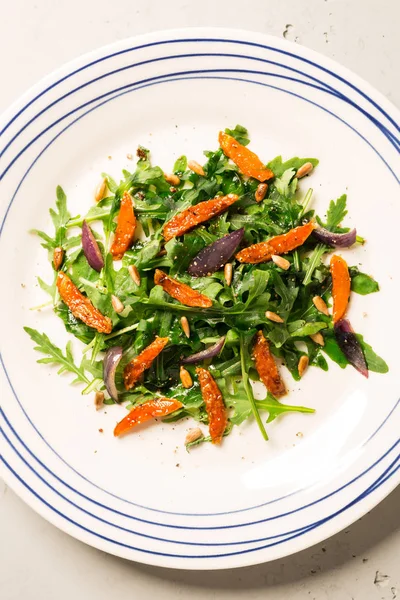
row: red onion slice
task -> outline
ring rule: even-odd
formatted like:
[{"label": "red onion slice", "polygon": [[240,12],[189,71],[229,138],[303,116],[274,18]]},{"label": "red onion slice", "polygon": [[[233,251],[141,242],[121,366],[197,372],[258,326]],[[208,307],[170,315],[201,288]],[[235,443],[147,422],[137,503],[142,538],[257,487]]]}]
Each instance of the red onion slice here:
[{"label": "red onion slice", "polygon": [[232,257],[243,238],[245,228],[241,228],[219,239],[199,252],[189,265],[188,269],[188,273],[195,277],[199,277],[206,276],[215,272],[223,267]]},{"label": "red onion slice", "polygon": [[368,379],[369,373],[364,354],[360,344],[353,330],[349,321],[345,319],[342,319],[335,324],[334,329],[335,337],[340,348],[346,357],[350,364],[364,376]]},{"label": "red onion slice", "polygon": [[213,345],[206,349],[187,357],[183,358],[181,362],[184,364],[191,364],[200,362],[207,359],[212,358],[219,354],[223,347],[225,340],[225,336],[223,336]]},{"label": "red onion slice", "polygon": [[333,247],[337,247],[344,248],[352,246],[356,242],[356,238],[357,232],[355,228],[349,232],[343,233],[334,233],[327,230],[321,227],[313,230],[313,236],[320,242],[326,245]]},{"label": "red onion slice", "polygon": [[103,362],[103,377],[107,391],[113,400],[118,401],[118,393],[115,382],[115,376],[116,370],[120,361],[122,357],[123,352],[123,348],[119,346],[116,346],[109,349],[106,353]]},{"label": "red onion slice", "polygon": [[98,244],[89,225],[83,220],[82,231],[82,245],[83,251],[88,262],[91,267],[97,271],[100,272],[104,265],[104,261]]}]

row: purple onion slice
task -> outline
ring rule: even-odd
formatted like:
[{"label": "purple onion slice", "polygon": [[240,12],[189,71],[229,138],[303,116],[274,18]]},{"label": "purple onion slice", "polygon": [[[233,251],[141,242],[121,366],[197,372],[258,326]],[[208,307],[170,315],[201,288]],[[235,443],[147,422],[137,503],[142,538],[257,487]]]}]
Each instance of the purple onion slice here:
[{"label": "purple onion slice", "polygon": [[88,262],[91,267],[97,271],[100,272],[104,265],[104,261],[98,244],[89,225],[83,220],[82,231],[82,245],[83,251]]},{"label": "purple onion slice", "polygon": [[364,354],[360,344],[353,330],[349,321],[345,319],[341,319],[335,324],[334,329],[335,337],[340,348],[346,357],[350,364],[364,376],[368,379],[369,373]]},{"label": "purple onion slice", "polygon": [[241,228],[219,239],[199,252],[189,265],[188,269],[188,273],[195,277],[199,277],[206,276],[215,272],[223,267],[232,257],[243,238],[245,228]]},{"label": "purple onion slice", "polygon": [[206,349],[187,357],[183,358],[181,362],[184,364],[191,364],[200,362],[207,359],[212,358],[219,354],[223,347],[225,340],[225,336],[223,336],[213,345]]},{"label": "purple onion slice", "polygon": [[120,361],[122,357],[123,352],[123,348],[119,346],[115,346],[108,349],[103,360],[103,377],[107,391],[113,400],[118,401],[118,393],[115,382],[115,376],[116,370]]},{"label": "purple onion slice", "polygon": [[324,228],[320,227],[313,230],[313,236],[320,242],[329,246],[333,247],[337,247],[344,248],[352,246],[356,242],[356,238],[357,232],[355,228],[349,232],[343,233],[334,233],[327,230]]}]

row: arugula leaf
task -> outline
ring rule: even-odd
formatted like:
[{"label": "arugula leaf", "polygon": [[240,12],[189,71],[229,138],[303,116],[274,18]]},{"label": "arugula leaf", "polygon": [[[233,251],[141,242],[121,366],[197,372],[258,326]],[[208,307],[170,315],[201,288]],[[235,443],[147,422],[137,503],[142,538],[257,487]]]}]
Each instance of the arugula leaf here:
[{"label": "arugula leaf", "polygon": [[60,365],[58,372],[58,375],[66,371],[76,374],[76,378],[72,383],[81,382],[88,384],[90,383],[82,368],[77,366],[74,361],[70,341],[67,344],[65,353],[51,342],[47,335],[29,327],[24,327],[24,329],[35,343],[37,344],[33,349],[46,355],[48,357],[37,360],[38,363],[52,364]]},{"label": "arugula leaf", "polygon": [[326,221],[324,224],[318,217],[317,219],[320,225],[330,231],[335,232],[340,232],[343,230],[339,226],[348,212],[346,207],[347,199],[347,195],[343,193],[343,195],[336,200],[337,201],[331,200],[330,202],[326,217]]},{"label": "arugula leaf", "polygon": [[356,336],[362,348],[368,368],[371,371],[379,373],[387,373],[389,369],[387,363],[380,357],[376,354],[370,345],[366,343],[362,335],[356,333]]},{"label": "arugula leaf", "polygon": [[250,142],[250,140],[248,136],[248,130],[244,127],[238,124],[237,124],[234,129],[225,128],[225,133],[235,138],[238,142],[244,146],[247,146]]},{"label": "arugula leaf", "polygon": [[249,337],[242,334],[240,336],[240,351],[242,375],[243,386],[250,406],[259,428],[265,440],[268,441],[268,436],[259,414],[251,385],[248,374],[251,363],[251,361],[248,349]]},{"label": "arugula leaf", "polygon": [[351,290],[361,295],[365,295],[377,292],[380,290],[378,282],[370,276],[366,274],[361,272],[355,267],[350,267],[351,283]]},{"label": "arugula leaf", "polygon": [[292,337],[303,337],[313,335],[323,329],[327,328],[327,324],[321,321],[307,322],[303,320],[299,320],[291,323],[288,323],[287,326],[289,332]]},{"label": "arugula leaf", "polygon": [[260,400],[256,401],[257,406],[259,409],[267,411],[269,414],[267,421],[268,424],[277,418],[277,417],[286,412],[314,413],[315,409],[299,406],[286,405],[281,403],[274,398],[272,394],[268,392],[265,400]]},{"label": "arugula leaf", "polygon": [[317,159],[313,158],[301,158],[295,157],[284,162],[282,160],[282,156],[278,156],[268,163],[267,167],[271,169],[276,177],[281,177],[286,170],[292,169],[296,172],[302,166],[307,162],[311,162],[314,168],[320,163]]}]

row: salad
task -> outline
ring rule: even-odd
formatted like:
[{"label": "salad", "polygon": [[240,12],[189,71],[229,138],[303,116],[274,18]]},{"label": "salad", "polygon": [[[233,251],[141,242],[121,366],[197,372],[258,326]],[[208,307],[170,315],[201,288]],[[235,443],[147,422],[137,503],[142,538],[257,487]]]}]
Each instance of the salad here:
[{"label": "salad", "polygon": [[[43,357],[38,362],[58,365],[59,373],[70,372],[84,387],[82,394],[94,393],[96,409],[108,404],[122,404],[128,411],[116,406],[116,437],[151,419],[173,422],[186,417],[208,426],[208,436],[198,427],[191,429],[184,443],[189,447],[209,440],[216,444],[247,419],[255,419],[264,438],[268,439],[266,425],[285,412],[314,413],[314,409],[285,403],[288,373],[297,381],[316,368],[328,371],[328,358],[343,368],[350,364],[367,378],[370,371],[385,373],[389,368],[360,335],[354,332],[346,316],[349,299],[354,293],[365,295],[380,290],[374,278],[347,264],[348,248],[366,241],[343,224],[347,213],[346,194],[329,203],[325,217],[316,216],[312,207],[313,191],[302,186],[319,162],[311,158],[293,158],[284,162],[280,155],[266,164],[249,149],[248,130],[239,125],[218,134],[219,149],[205,152],[206,162],[202,165],[181,155],[170,174],[151,164],[149,151],[141,146],[137,149],[138,163],[133,173],[125,170],[119,184],[105,172],[95,193],[95,202],[84,216],[70,216],[64,191],[58,186],[55,209],[49,210],[55,229],[52,235],[36,230],[53,268],[53,282],[37,281],[51,297],[50,305],[70,333],[83,343],[81,358],[75,359],[70,341],[64,351],[52,343],[47,334],[25,327]],[[260,381],[265,389],[264,399],[255,399],[252,383]]]}]

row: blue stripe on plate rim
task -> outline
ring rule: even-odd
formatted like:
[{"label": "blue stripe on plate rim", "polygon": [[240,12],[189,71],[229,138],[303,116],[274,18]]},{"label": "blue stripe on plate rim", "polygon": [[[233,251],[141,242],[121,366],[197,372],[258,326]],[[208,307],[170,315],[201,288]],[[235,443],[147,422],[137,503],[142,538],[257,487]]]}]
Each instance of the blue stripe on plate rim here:
[{"label": "blue stripe on plate rim", "polygon": [[[23,131],[39,117],[61,101],[88,86],[110,76],[127,70],[157,62],[184,58],[207,57],[212,57],[235,58],[252,60],[280,67],[312,80],[320,85],[325,86],[326,90],[339,98],[344,100],[358,110],[379,127],[383,128],[394,144],[400,145],[400,140],[393,135],[386,127],[375,118],[345,95],[330,85],[309,74],[305,73],[300,70],[278,62],[267,59],[240,54],[226,53],[209,53],[189,53],[159,57],[139,62],[115,69],[92,79],[74,88],[53,101],[28,120],[14,135],[7,143],[0,153],[0,159],[7,150]],[[0,180],[5,173],[15,160],[13,160],[0,178]],[[137,84],[146,82],[146,80],[136,82]],[[254,73],[260,73],[257,71],[247,71]],[[186,73],[177,73],[177,75]]]},{"label": "blue stripe on plate rim", "polygon": [[[156,551],[126,544],[100,534],[84,526],[61,512],[41,496],[32,488],[17,473],[2,456],[2,461],[6,467],[23,486],[30,491],[33,495],[54,512],[67,521],[79,528],[94,536],[103,540],[122,547],[148,554],[175,558],[198,559],[221,558],[240,555],[262,550],[274,546],[282,544],[305,534],[323,525],[352,507],[377,489],[400,469],[400,453],[391,463],[367,489],[351,501],[327,517],[319,520],[304,528],[290,532],[288,537],[282,539],[276,540],[268,544],[248,549],[216,554],[198,555],[186,555]],[[78,509],[83,510],[79,506],[75,505]],[[48,485],[48,481],[42,480]],[[158,539],[153,536],[152,539]],[[207,545],[209,548],[212,544]],[[225,546],[229,544],[221,544]]]},{"label": "blue stripe on plate rim", "polygon": [[[27,171],[21,181],[10,203],[10,206],[20,186],[28,173],[38,159],[49,146],[67,129],[90,112],[100,106],[106,102],[108,102],[122,94],[120,94],[116,94],[113,98],[110,98],[104,102],[102,102],[97,105],[76,119],[65,128],[56,136],[49,143],[36,158]],[[280,88],[276,88],[276,86],[271,86],[268,84],[256,81],[238,79],[241,81],[246,81],[260,85],[267,85],[274,88],[287,93],[291,94],[311,103],[328,112],[337,118],[344,123],[364,139],[364,141],[370,145],[380,157],[381,156],[376,150],[361,134],[335,114],[321,106],[305,98],[287,90],[283,90]],[[144,86],[139,86],[121,93],[123,94],[128,93],[149,85],[155,85],[154,84],[147,84]],[[36,429],[24,410],[18,398],[17,399],[21,408],[30,422],[32,426]],[[240,509],[240,511],[231,511],[234,512],[241,512],[244,510],[250,510],[254,508],[260,508],[259,507],[252,507],[244,509]],[[181,513],[177,513],[181,516],[211,516],[209,515],[182,515]],[[140,506],[142,508],[146,508],[149,510],[154,510],[158,512],[167,512],[158,510]],[[121,500],[134,504],[124,499],[118,498]],[[392,411],[395,409],[398,403],[393,407]],[[384,425],[381,424],[378,429],[378,430]],[[165,81],[160,81],[155,83],[161,83]],[[220,514],[230,514],[228,513],[217,513]],[[242,524],[238,526],[243,526],[247,524]],[[82,475],[78,473],[78,474],[85,479]],[[104,491],[109,494],[106,490],[101,490]],[[233,78],[226,78],[229,79],[237,79]],[[168,513],[171,514],[178,514],[176,513]],[[293,78],[286,78],[291,80]],[[69,465],[68,465],[71,469],[73,468]],[[91,482],[93,486],[96,485]],[[305,83],[300,81],[299,83]],[[389,169],[391,168],[387,165]],[[15,391],[13,390],[13,391],[15,395]],[[384,420],[386,421],[388,417]],[[5,218],[3,223],[4,225]],[[5,368],[5,365],[2,366]],[[384,160],[382,156],[382,160]],[[385,160],[385,164],[387,164]],[[53,452],[55,452],[53,448]],[[8,208],[7,211],[8,214]],[[36,430],[40,434],[40,433]]]},{"label": "blue stripe on plate rim", "polygon": [[[219,57],[238,58],[261,61],[298,73],[326,87],[325,91],[343,100],[365,116],[382,131],[392,145],[397,149],[400,145],[400,140],[389,130],[375,118],[345,95],[338,91],[328,84],[310,75],[301,73],[299,70],[277,62],[259,58],[242,55],[215,53],[192,54],[174,55],[156,58],[120,68],[101,75],[75,88],[52,102],[41,110],[22,126],[14,136],[9,140],[0,153],[0,158],[25,129],[39,117],[59,102],[88,86],[107,77],[125,70],[145,65],[149,63],[182,58],[215,56]],[[0,181],[20,156],[38,139],[45,133],[61,121],[80,109],[85,107],[96,101],[123,89],[127,89],[132,83],[110,91],[79,106],[54,122],[39,134],[19,151],[17,155],[11,160],[0,176]],[[238,69],[211,69],[196,71],[198,73],[214,73],[218,72],[255,74],[273,76],[304,84],[317,89],[323,89],[316,85],[294,78],[262,71]],[[195,71],[181,71],[135,82],[135,86],[168,77],[189,75]]]}]

